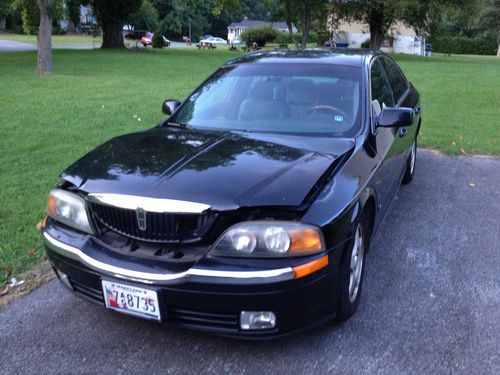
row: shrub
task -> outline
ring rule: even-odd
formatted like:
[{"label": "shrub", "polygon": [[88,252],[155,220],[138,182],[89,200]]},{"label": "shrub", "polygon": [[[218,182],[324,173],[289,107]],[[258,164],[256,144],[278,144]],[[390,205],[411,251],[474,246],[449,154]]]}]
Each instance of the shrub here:
[{"label": "shrub", "polygon": [[366,39],[365,41],[361,43],[361,48],[369,48],[370,46],[370,39]]},{"label": "shrub", "polygon": [[165,42],[163,38],[162,33],[159,31],[155,31],[153,35],[152,42],[152,47],[155,48],[161,48],[165,47]]},{"label": "shrub", "polygon": [[275,41],[279,37],[280,32],[270,26],[265,26],[263,27],[253,28],[249,28],[244,31],[241,36],[241,40],[245,41],[248,44],[257,43],[258,46],[261,47],[265,46],[266,43]]},{"label": "shrub", "polygon": [[275,41],[278,44],[288,44],[292,42],[291,40],[288,32],[280,32]]},{"label": "shrub", "polygon": [[316,41],[318,46],[323,46],[330,38],[330,34],[329,32],[325,30],[322,30],[317,32],[317,41]]},{"label": "shrub", "polygon": [[482,38],[452,37],[431,37],[428,41],[432,46],[432,51],[449,54],[460,54],[483,55],[496,55],[498,45],[495,38]]},{"label": "shrub", "polygon": [[[288,44],[292,43],[292,41],[288,32],[279,32],[278,36],[275,41],[276,43],[281,44]],[[313,31],[312,30],[309,34],[308,43],[317,43],[318,41],[318,33]],[[296,32],[298,33],[294,33],[294,37],[296,42],[300,45],[302,38],[302,33]]]}]

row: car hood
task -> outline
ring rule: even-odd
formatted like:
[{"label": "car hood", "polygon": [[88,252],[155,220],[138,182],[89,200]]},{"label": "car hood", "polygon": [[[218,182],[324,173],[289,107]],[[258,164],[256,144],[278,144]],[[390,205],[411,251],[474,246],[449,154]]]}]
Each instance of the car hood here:
[{"label": "car hood", "polygon": [[96,148],[69,167],[60,177],[87,193],[110,193],[182,200],[207,204],[218,210],[228,210],[246,206],[296,206],[301,205],[323,175],[330,171],[339,156],[348,152],[354,145],[354,141],[349,139],[305,137],[256,133],[241,133],[158,127],[149,130],[117,137]]}]

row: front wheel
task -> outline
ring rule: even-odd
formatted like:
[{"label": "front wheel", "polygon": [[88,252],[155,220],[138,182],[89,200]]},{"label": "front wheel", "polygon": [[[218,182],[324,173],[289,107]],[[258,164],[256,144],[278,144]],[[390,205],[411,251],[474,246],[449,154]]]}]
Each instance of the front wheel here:
[{"label": "front wheel", "polygon": [[340,279],[340,291],[336,314],[337,320],[345,321],[351,317],[356,311],[359,304],[364,272],[364,265],[367,242],[367,232],[364,220],[360,220],[357,225],[354,235],[353,243],[341,267]]},{"label": "front wheel", "polygon": [[407,160],[406,165],[406,169],[402,182],[404,184],[409,184],[413,179],[415,169],[416,159],[417,147],[417,143],[416,139],[415,139],[412,145],[410,154]]}]

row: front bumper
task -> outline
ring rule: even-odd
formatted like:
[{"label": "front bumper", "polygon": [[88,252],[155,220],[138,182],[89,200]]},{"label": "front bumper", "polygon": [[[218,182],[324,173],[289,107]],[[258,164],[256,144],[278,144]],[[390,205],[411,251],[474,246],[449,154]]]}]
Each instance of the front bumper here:
[{"label": "front bumper", "polygon": [[[156,290],[159,296],[162,321],[184,327],[232,336],[251,338],[264,338],[274,336],[279,336],[311,326],[333,317],[337,295],[337,270],[339,262],[335,251],[329,252],[329,264],[314,273],[299,279],[294,279],[293,268],[289,266],[266,269],[214,263],[209,267],[197,264],[185,271],[177,272],[171,270],[167,271],[156,266],[122,259],[104,248],[90,236],[59,229],[52,224],[43,229],[44,242],[49,259],[56,270],[67,275],[66,285],[79,295],[104,306],[101,279],[105,279]],[[277,318],[277,325],[274,329],[249,331],[239,329],[239,315],[241,311],[273,311]]]}]

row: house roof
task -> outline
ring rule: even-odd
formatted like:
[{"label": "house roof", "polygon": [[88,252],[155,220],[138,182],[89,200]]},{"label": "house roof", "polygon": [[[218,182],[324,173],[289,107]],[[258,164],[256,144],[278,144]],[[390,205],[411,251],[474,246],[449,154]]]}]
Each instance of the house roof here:
[{"label": "house roof", "polygon": [[230,28],[244,27],[242,28],[253,28],[265,26],[270,25],[275,28],[280,29],[288,29],[287,23],[282,21],[274,22],[270,22],[259,20],[253,20],[245,19],[240,22],[236,23],[237,22],[233,22],[228,26],[228,30]]}]

